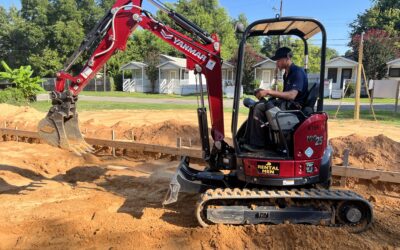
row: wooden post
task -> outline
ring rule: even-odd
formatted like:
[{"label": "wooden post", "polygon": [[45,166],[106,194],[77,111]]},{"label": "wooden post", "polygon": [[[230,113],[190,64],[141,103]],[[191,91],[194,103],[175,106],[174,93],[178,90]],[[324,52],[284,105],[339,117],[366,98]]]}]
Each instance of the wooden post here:
[{"label": "wooden post", "polygon": [[181,148],[182,144],[182,138],[180,137],[178,138],[177,139],[177,148]]},{"label": "wooden post", "polygon": [[192,145],[192,140],[193,139],[189,138],[189,146],[191,149]]},{"label": "wooden post", "polygon": [[106,62],[103,67],[103,87],[105,93],[106,91],[106,66],[107,68],[106,64]]},{"label": "wooden post", "polygon": [[363,50],[363,37],[364,33],[362,33],[361,36],[360,44],[359,49],[358,68],[357,73],[357,77],[355,93],[355,101],[354,118],[355,120],[359,120],[360,108],[360,103],[361,83],[361,76],[362,70]]},{"label": "wooden post", "polygon": [[375,121],[377,121],[374,109],[372,103],[372,99],[369,92],[369,86],[367,86],[367,84],[369,85],[369,81],[368,83],[367,78],[365,72],[364,66],[362,64],[362,69],[365,83],[365,87],[370,104],[370,109],[373,115]]},{"label": "wooden post", "polygon": [[[115,141],[115,132],[116,131],[112,130],[112,140]],[[112,154],[114,158],[116,156],[115,151],[115,147],[112,148]]]},{"label": "wooden post", "polygon": [[349,149],[345,149],[344,151],[343,160],[343,164],[346,169],[345,174],[344,172],[344,176],[341,177],[340,184],[341,187],[345,187],[346,185],[346,180],[347,170],[349,163],[349,154],[350,150]]},{"label": "wooden post", "polygon": [[[16,140],[18,143],[19,139],[18,134],[16,137]],[[15,130],[18,130],[17,126],[15,126]]]}]

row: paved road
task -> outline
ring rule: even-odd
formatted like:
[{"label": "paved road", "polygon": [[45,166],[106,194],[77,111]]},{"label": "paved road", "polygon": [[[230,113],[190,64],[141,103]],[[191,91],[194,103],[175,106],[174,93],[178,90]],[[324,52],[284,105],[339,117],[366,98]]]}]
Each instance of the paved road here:
[{"label": "paved road", "polygon": [[[164,98],[156,99],[144,98],[126,97],[122,97],[90,96],[80,95],[79,100],[87,101],[100,102],[108,102],[131,103],[156,104],[180,104],[184,105],[197,104],[197,100],[195,99],[188,100],[184,99],[170,98],[172,99]],[[340,102],[341,101],[328,99],[324,101],[324,110],[336,110]],[[394,111],[394,104],[374,104],[374,110],[383,110]],[[341,106],[341,110],[354,110],[354,103],[343,102]],[[233,107],[233,99],[224,99],[224,107]],[[38,101],[50,100],[48,94],[40,94],[37,98]],[[366,103],[361,103],[361,110],[368,110],[370,105]],[[397,109],[400,110],[400,107]]]}]

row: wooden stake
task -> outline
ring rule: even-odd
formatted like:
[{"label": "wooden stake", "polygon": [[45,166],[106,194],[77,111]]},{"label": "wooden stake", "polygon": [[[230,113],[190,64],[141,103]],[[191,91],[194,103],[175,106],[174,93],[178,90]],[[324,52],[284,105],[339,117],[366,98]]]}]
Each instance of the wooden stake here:
[{"label": "wooden stake", "polygon": [[350,150],[349,149],[345,149],[344,151],[343,160],[343,164],[346,169],[344,175],[341,177],[340,184],[341,187],[345,187],[346,185],[346,180],[347,170],[349,163],[349,154]]},{"label": "wooden stake", "polygon": [[370,109],[373,115],[375,121],[377,121],[376,117],[372,103],[372,99],[370,95],[368,86],[367,85],[367,80],[364,67],[362,64],[362,68],[365,84],[365,86],[366,90],[370,105]]},{"label": "wooden stake", "polygon": [[355,120],[359,120],[360,108],[360,102],[361,82],[361,73],[362,69],[363,49],[363,37],[364,33],[362,33],[360,42],[359,51],[358,66],[357,77],[355,93],[355,101],[354,118]]},{"label": "wooden stake", "polygon": [[[115,132],[116,131],[112,130],[112,141],[115,141]],[[112,153],[113,157],[116,157],[115,151],[115,147],[112,147]]]},{"label": "wooden stake", "polygon": [[182,144],[182,138],[180,137],[178,138],[177,139],[177,148],[181,148]]}]

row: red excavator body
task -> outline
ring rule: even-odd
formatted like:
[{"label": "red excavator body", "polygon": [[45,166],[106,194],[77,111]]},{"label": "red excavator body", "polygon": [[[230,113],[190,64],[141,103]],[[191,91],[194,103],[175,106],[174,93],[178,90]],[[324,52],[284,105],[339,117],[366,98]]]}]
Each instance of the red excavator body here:
[{"label": "red excavator body", "polygon": [[[45,118],[39,123],[39,134],[43,140],[52,145],[71,150],[80,155],[91,151],[91,146],[86,143],[79,129],[76,105],[79,93],[114,53],[125,50],[130,34],[139,26],[149,31],[184,54],[187,60],[187,69],[194,70],[199,82],[200,105],[197,110],[204,162],[206,166],[202,171],[191,168],[189,157],[183,157],[175,175],[171,180],[170,189],[164,204],[169,204],[177,201],[179,192],[200,193],[200,199],[196,208],[196,216],[200,225],[204,226],[220,223],[226,224],[293,223],[332,225],[350,225],[358,231],[366,229],[372,222],[372,209],[369,203],[355,192],[339,190],[330,190],[332,149],[328,144],[327,114],[323,112],[323,94],[326,48],[326,34],[323,25],[315,19],[294,17],[280,17],[256,21],[248,26],[243,32],[243,37],[239,47],[232,120],[233,145],[228,145],[224,140],[224,124],[220,43],[217,34],[210,35],[178,13],[171,10],[157,1],[149,0],[167,14],[176,24],[196,38],[191,38],[162,23],[142,7],[142,0],[117,0],[113,7],[93,29],[67,63],[64,70],[57,73],[56,89],[51,94],[53,105]],[[269,138],[268,145],[262,150],[255,152],[244,148],[248,136],[247,120],[237,130],[241,87],[246,40],[254,36],[286,35],[297,36],[304,41],[305,71],[307,70],[308,56],[307,40],[318,33],[322,33],[320,81],[309,88],[305,105],[299,110],[267,112],[268,121],[263,123]],[[85,51],[94,51],[80,72],[74,76],[67,73],[78,57]],[[210,111],[212,147],[210,146],[205,95],[208,94],[208,107]],[[207,89],[203,91],[202,74],[206,80]],[[255,102],[247,99],[247,103]]]}]

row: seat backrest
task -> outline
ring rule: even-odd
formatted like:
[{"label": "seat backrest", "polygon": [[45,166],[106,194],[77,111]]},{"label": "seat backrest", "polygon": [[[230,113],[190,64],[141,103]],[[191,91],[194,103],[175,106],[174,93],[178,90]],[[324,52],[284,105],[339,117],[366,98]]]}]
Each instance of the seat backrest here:
[{"label": "seat backrest", "polygon": [[318,98],[319,92],[319,87],[317,83],[315,83],[310,89],[308,92],[304,106],[302,109],[303,113],[308,116],[309,115],[314,112],[314,107],[316,102]]}]

